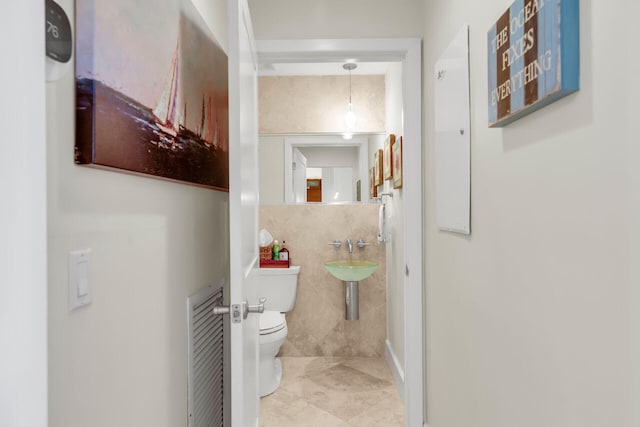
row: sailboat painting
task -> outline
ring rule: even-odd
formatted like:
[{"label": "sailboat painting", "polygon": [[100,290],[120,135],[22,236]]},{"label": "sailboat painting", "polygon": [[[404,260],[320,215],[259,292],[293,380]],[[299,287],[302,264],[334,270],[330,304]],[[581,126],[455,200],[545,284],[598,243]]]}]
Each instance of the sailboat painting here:
[{"label": "sailboat painting", "polygon": [[76,163],[146,175],[193,184],[223,191],[229,190],[228,85],[227,56],[190,0],[76,0],[76,132],[75,159]]}]

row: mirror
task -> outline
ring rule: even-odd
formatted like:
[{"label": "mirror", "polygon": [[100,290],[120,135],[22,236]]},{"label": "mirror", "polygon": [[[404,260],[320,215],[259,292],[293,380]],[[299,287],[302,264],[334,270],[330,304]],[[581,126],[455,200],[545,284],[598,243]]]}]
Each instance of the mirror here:
[{"label": "mirror", "polygon": [[318,146],[292,146],[292,193],[288,194],[285,190],[285,201],[292,203],[327,203],[350,202],[356,201],[356,188],[359,177],[358,153],[359,147],[343,146],[328,147]]},{"label": "mirror", "polygon": [[266,205],[300,203],[349,203],[358,202],[359,193],[362,201],[368,201],[369,187],[368,173],[369,169],[369,139],[376,135],[358,136],[346,141],[341,135],[314,135],[316,136],[292,137],[264,136],[260,138],[259,149],[260,191],[260,204]]},{"label": "mirror", "polygon": [[353,167],[325,167],[321,168],[306,168],[306,189],[305,187],[306,200],[296,200],[296,202],[319,203],[341,203],[358,201],[354,192]]},{"label": "mirror", "polygon": [[[357,68],[347,72],[343,63],[330,60],[319,62],[293,62],[272,58],[261,62],[258,82],[259,88],[258,104],[260,141],[258,145],[259,155],[260,205],[278,205],[294,203],[358,203],[358,193],[363,204],[370,202],[370,178],[369,169],[373,166],[374,152],[383,147],[386,136],[391,129],[402,129],[401,113],[402,105],[402,67],[400,62],[369,62],[356,59]],[[346,124],[345,114],[351,98],[357,119],[353,129]],[[306,169],[313,170],[307,175]]]}]

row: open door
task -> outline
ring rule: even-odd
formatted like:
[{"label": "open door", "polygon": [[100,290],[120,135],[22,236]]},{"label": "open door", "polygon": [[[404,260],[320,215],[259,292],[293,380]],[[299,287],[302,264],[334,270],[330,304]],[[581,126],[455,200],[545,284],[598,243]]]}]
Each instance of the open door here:
[{"label": "open door", "polygon": [[257,290],[249,278],[250,271],[258,261],[258,174],[257,58],[247,0],[228,0],[228,18],[229,40],[228,52],[229,70],[229,137],[230,191],[229,195],[230,233],[230,283],[229,300],[230,304],[229,353],[225,367],[228,373],[225,404],[233,427],[257,427],[259,411],[258,378],[258,342],[259,332],[258,315],[246,313],[248,307],[253,312],[259,311]]},{"label": "open door", "polygon": [[306,174],[307,166],[307,159],[298,148],[293,148],[293,155],[292,169],[293,181],[293,198],[292,202],[299,203],[305,203],[307,200],[307,172]]}]

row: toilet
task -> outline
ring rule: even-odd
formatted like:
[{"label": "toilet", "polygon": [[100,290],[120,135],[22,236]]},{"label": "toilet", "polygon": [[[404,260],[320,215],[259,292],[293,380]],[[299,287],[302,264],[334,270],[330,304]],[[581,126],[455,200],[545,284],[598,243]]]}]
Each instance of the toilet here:
[{"label": "toilet", "polygon": [[279,387],[282,377],[282,363],[276,356],[287,335],[288,330],[284,313],[291,311],[295,303],[300,266],[292,266],[288,268],[268,268],[254,269],[253,274],[257,284],[259,296],[266,298],[265,311],[260,315],[259,322],[260,326],[259,347],[259,393],[261,397],[271,394]]}]

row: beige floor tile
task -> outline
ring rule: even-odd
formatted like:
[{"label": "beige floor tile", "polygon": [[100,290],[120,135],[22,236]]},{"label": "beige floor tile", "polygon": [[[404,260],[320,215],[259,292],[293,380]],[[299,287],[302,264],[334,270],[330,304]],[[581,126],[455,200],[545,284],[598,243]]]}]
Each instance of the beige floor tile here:
[{"label": "beige floor tile", "polygon": [[386,390],[380,394],[368,396],[377,403],[371,407],[366,411],[355,417],[348,419],[349,425],[356,427],[402,427],[404,424],[404,416],[402,403],[396,393]]},{"label": "beige floor tile", "polygon": [[274,399],[261,400],[261,406],[260,427],[340,427],[345,425],[344,421],[333,415],[316,407],[304,400],[300,399],[292,399],[286,402]]},{"label": "beige floor tile", "polygon": [[372,358],[357,357],[345,359],[342,363],[345,365],[380,379],[392,382],[393,378],[386,359],[382,358]]},{"label": "beige floor tile", "polygon": [[281,359],[283,367],[284,378],[294,379],[319,373],[333,367],[342,361],[342,358],[332,357],[282,357]]},{"label": "beige floor tile", "polygon": [[283,363],[283,382],[277,391],[271,395],[261,399],[261,427],[278,426],[313,427],[317,425],[324,427],[373,427],[377,426],[392,427],[403,427],[403,405],[398,394],[386,361],[382,358],[297,357],[286,357],[281,359]]},{"label": "beige floor tile", "polygon": [[386,388],[390,385],[389,381],[383,380],[363,372],[357,369],[352,368],[342,363],[338,364],[323,371],[306,377],[311,381],[321,387],[331,391],[342,391],[354,393],[363,391],[378,390]]}]

